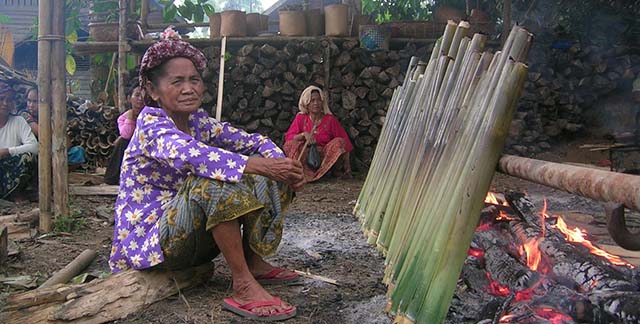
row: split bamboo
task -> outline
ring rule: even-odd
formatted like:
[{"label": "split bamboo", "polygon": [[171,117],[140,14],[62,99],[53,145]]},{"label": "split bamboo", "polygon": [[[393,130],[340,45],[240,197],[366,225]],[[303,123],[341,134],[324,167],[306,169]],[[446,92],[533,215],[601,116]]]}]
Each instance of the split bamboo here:
[{"label": "split bamboo", "polygon": [[38,56],[38,75],[39,101],[38,105],[39,125],[39,157],[38,161],[39,191],[39,204],[40,214],[39,229],[43,232],[48,232],[51,230],[52,204],[52,197],[51,150],[51,67],[50,63],[51,47],[50,43],[52,24],[52,8],[50,0],[39,0]]},{"label": "split bamboo", "polygon": [[52,54],[50,58],[52,87],[51,91],[53,110],[52,155],[52,160],[53,180],[54,216],[69,215],[68,194],[68,179],[67,134],[66,135],[67,123],[66,88],[65,53],[65,21],[64,17],[65,1],[53,1],[52,32],[55,37],[52,47]]},{"label": "split bamboo", "polygon": [[526,77],[527,67],[522,61],[526,56],[532,37],[525,29],[515,26],[509,35],[502,50],[494,55],[483,50],[487,37],[477,34],[471,39],[466,36],[469,26],[465,21],[457,25],[449,22],[424,68],[411,66],[407,74],[412,76],[394,94],[369,173],[353,212],[360,220],[369,243],[374,244],[386,255],[384,283],[389,284],[390,311],[396,315],[396,323],[443,323],[479,216],[482,205],[502,149],[515,106]]}]

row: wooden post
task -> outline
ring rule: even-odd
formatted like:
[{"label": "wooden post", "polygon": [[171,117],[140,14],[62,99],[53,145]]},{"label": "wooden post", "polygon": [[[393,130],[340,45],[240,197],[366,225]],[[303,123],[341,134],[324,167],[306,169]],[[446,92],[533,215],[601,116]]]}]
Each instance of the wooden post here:
[{"label": "wooden post", "polygon": [[216,120],[221,121],[222,106],[223,100],[223,96],[224,74],[225,59],[226,47],[226,41],[227,39],[226,36],[221,39],[221,51],[219,77],[218,90],[216,110]]},{"label": "wooden post", "polygon": [[51,185],[52,181],[51,168],[51,118],[50,114],[51,92],[51,67],[50,63],[51,45],[49,40],[51,31],[51,17],[52,9],[50,0],[39,0],[38,56],[38,75],[39,101],[38,105],[39,125],[39,156],[38,160],[39,192],[39,203],[40,215],[39,228],[41,232],[49,232],[51,228],[52,203],[51,199],[52,191]]},{"label": "wooden post", "polygon": [[126,86],[127,82],[126,78],[127,72],[126,68],[127,52],[127,26],[128,20],[127,7],[127,0],[119,0],[119,35],[118,58],[118,108],[121,114],[126,110]]},{"label": "wooden post", "polygon": [[53,1],[52,32],[55,38],[52,42],[52,54],[50,60],[51,64],[52,100],[52,114],[53,122],[52,145],[52,170],[56,170],[53,174],[53,191],[54,205],[53,211],[55,217],[65,216],[69,215],[68,194],[68,170],[67,147],[67,136],[66,132],[67,126],[66,89],[65,50],[65,1]]},{"label": "wooden post", "polygon": [[142,27],[142,30],[146,35],[148,24],[149,4],[149,0],[142,0],[141,2],[140,19]]},{"label": "wooden post", "polygon": [[504,44],[510,31],[512,27],[511,16],[511,0],[504,0],[503,3],[503,29],[501,37],[502,44]]}]

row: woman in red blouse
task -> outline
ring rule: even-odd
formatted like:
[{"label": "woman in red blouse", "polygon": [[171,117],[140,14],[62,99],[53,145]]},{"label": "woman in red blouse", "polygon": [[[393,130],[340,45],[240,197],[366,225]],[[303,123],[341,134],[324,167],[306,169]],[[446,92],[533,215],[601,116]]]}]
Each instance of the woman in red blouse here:
[{"label": "woman in red blouse", "polygon": [[[299,102],[299,112],[286,133],[285,138],[284,150],[287,157],[298,159],[302,153],[302,161],[305,177],[307,182],[318,180],[338,162],[336,173],[342,172],[342,177],[351,178],[351,171],[349,153],[353,148],[347,134],[336,117],[330,112],[325,96],[320,88],[313,86],[309,86],[302,92]],[[308,151],[307,146],[315,143],[321,155],[321,166],[316,170],[311,169],[306,162]]]}]

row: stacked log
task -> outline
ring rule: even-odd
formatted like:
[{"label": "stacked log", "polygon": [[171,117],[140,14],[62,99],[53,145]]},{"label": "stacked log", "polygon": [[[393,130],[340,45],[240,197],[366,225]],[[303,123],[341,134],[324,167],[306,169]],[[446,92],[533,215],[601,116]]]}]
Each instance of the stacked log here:
[{"label": "stacked log", "polygon": [[[254,43],[227,50],[228,59],[225,63],[225,74],[222,119],[252,132],[257,132],[267,135],[279,144],[283,144],[284,136],[296,113],[300,94],[308,85],[318,85],[327,91],[331,111],[338,118],[349,135],[355,147],[354,164],[357,169],[363,170],[368,168],[385,118],[388,105],[395,88],[401,84],[410,57],[414,55],[425,57],[428,49],[425,45],[419,48],[414,44],[408,44],[400,50],[369,52],[360,48],[357,39],[322,39],[312,40],[265,44]],[[220,50],[218,46],[203,49],[209,60],[209,69],[203,74],[207,90],[204,97],[204,107],[212,112],[216,101]]]},{"label": "stacked log", "polygon": [[530,155],[549,149],[553,141],[573,136],[587,130],[599,115],[595,112],[590,115],[590,111],[598,109],[595,104],[600,100],[616,92],[624,93],[633,79],[640,74],[640,55],[630,53],[629,49],[625,47],[602,46],[593,44],[585,45],[580,43],[566,44],[556,41],[551,45],[559,48],[548,50],[549,44],[534,46],[529,57],[532,63],[518,109],[511,128],[507,151],[519,155]]},{"label": "stacked log", "polygon": [[86,163],[82,167],[89,168],[106,165],[111,154],[113,145],[118,136],[117,124],[118,112],[117,108],[89,102],[74,96],[69,96],[67,100],[68,115],[67,113],[68,123],[67,134],[72,146],[82,146],[85,150]]}]

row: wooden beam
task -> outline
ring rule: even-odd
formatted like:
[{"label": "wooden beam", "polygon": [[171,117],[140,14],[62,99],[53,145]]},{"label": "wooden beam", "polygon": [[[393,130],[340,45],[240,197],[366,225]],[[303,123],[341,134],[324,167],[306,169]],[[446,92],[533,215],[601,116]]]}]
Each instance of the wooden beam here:
[{"label": "wooden beam", "polygon": [[117,196],[119,192],[119,185],[101,185],[99,186],[70,186],[69,189],[71,195],[84,196]]},{"label": "wooden beam", "polygon": [[8,230],[6,226],[4,226],[0,225],[0,266],[4,265],[8,257]]},{"label": "wooden beam", "polygon": [[52,33],[57,37],[53,42],[51,59],[52,105],[53,114],[52,153],[52,161],[53,179],[54,217],[69,216],[68,182],[67,133],[66,79],[65,58],[65,17],[64,13],[65,1],[54,1],[52,24]]},{"label": "wooden beam", "polygon": [[[183,28],[204,27],[209,27],[209,23],[208,22],[206,23],[174,23],[170,24],[177,28]],[[167,28],[169,24],[148,24],[147,27],[149,31],[154,30],[158,31],[162,31]]]},{"label": "wooden beam", "polygon": [[51,50],[50,36],[51,30],[51,18],[52,8],[50,0],[40,0],[38,17],[39,21],[38,36],[38,77],[39,101],[38,105],[39,125],[39,150],[38,167],[39,187],[40,231],[48,233],[51,229],[52,203],[52,190],[51,185],[52,181],[51,166],[51,68],[50,60]]},{"label": "wooden beam", "polygon": [[[227,46],[240,46],[251,43],[258,44],[285,44],[291,41],[297,42],[327,39],[338,42],[358,39],[354,37],[324,37],[306,36],[294,37],[272,36],[257,36],[255,37],[227,37]],[[84,55],[113,52],[119,52],[119,42],[78,42],[73,45],[74,53],[80,55]],[[145,39],[144,40],[132,41],[124,46],[128,52],[144,53],[148,47],[157,40]],[[393,38],[389,41],[391,45],[402,46],[408,43],[413,43],[421,45],[430,45],[436,42],[436,39],[406,38]],[[207,38],[183,39],[197,47],[202,48],[209,47],[221,41],[221,37],[211,39]],[[491,42],[487,42],[487,46],[496,46],[500,44]]]},{"label": "wooden beam", "polygon": [[127,56],[127,49],[126,51],[127,39],[128,10],[127,0],[119,0],[119,35],[118,58],[118,94],[117,92],[118,101],[117,105],[120,113],[124,113],[126,110],[126,96],[127,74],[126,66]]}]

